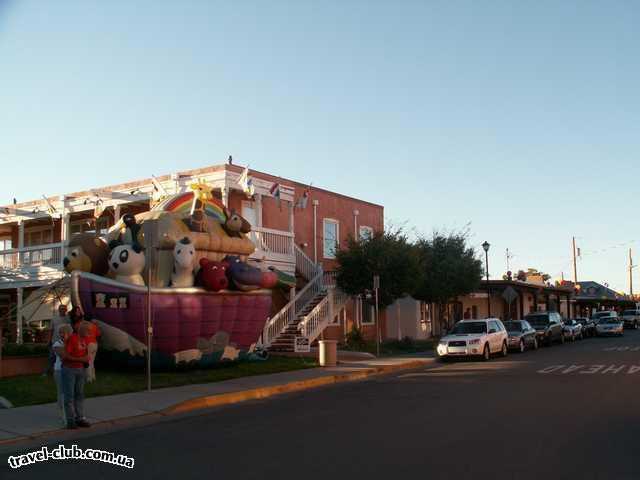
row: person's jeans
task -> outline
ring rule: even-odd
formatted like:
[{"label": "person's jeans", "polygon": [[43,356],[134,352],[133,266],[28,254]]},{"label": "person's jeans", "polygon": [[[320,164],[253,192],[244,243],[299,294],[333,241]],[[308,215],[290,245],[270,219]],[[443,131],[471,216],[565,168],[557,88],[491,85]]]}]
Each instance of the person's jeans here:
[{"label": "person's jeans", "polygon": [[56,386],[57,394],[57,405],[60,412],[63,424],[66,424],[66,417],[65,412],[63,388],[62,379],[62,369],[54,370],[54,378]]},{"label": "person's jeans", "polygon": [[65,414],[68,422],[78,421],[84,419],[84,412],[83,408],[84,398],[84,386],[86,377],[84,368],[70,368],[62,366],[62,381],[64,398]]}]

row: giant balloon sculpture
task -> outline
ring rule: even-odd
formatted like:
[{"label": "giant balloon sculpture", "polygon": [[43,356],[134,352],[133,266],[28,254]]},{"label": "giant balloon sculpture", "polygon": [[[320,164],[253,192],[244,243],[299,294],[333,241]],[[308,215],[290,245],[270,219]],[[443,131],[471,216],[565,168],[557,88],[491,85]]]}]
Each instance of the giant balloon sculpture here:
[{"label": "giant balloon sculpture", "polygon": [[90,317],[96,319],[103,331],[101,352],[109,354],[112,361],[123,361],[128,364],[143,364],[148,340],[148,310],[151,314],[152,338],[151,356],[153,364],[171,366],[186,364],[200,366],[251,356],[271,311],[272,300],[271,289],[279,285],[291,286],[292,277],[277,271],[265,271],[245,263],[255,247],[247,235],[250,228],[247,222],[234,212],[228,212],[212,194],[205,184],[195,183],[190,191],[170,196],[145,213],[124,216],[107,234],[108,256],[88,242],[82,253],[86,258],[88,252],[97,251],[95,258],[87,258],[82,261],[64,260],[72,277],[72,301]]}]

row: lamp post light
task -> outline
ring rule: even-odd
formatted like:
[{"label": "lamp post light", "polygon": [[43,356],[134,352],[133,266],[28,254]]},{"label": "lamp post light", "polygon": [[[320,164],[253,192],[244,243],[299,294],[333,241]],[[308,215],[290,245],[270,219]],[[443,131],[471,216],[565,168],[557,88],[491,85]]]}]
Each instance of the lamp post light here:
[{"label": "lamp post light", "polygon": [[487,285],[487,300],[488,318],[491,318],[491,295],[489,281],[489,276],[488,257],[488,253],[490,245],[486,240],[482,245],[483,250],[484,248],[485,254],[486,279]]}]

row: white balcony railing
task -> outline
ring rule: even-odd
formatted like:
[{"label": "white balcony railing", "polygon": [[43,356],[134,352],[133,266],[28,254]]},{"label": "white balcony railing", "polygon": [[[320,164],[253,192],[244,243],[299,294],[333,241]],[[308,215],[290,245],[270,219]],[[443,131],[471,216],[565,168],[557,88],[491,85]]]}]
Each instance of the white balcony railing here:
[{"label": "white balcony railing", "polygon": [[253,242],[256,248],[255,256],[259,257],[263,256],[267,259],[274,259],[286,261],[293,263],[295,261],[294,244],[294,234],[291,232],[282,231],[260,227],[253,227],[251,231],[248,235],[249,239]]},{"label": "white balcony railing", "polygon": [[56,243],[23,248],[0,251],[0,268],[13,270],[32,269],[42,267],[47,267],[62,268],[62,261],[63,243]]}]

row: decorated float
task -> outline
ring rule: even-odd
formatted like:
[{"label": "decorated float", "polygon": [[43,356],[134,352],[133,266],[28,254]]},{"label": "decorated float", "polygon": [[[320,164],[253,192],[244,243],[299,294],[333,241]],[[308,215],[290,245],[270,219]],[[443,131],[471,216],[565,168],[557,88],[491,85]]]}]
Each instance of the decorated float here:
[{"label": "decorated float", "polygon": [[233,211],[229,211],[215,198],[206,184],[193,184],[190,191],[169,196],[145,213],[123,216],[109,231],[105,240],[85,234],[71,240],[64,268],[71,274],[71,298],[74,305],[80,307],[87,317],[96,321],[102,329],[100,352],[114,362],[135,365],[144,363],[149,339],[147,327],[151,326],[151,361],[154,366],[172,367],[182,365],[205,366],[224,360],[265,357],[256,346],[271,311],[272,289],[279,286],[289,288],[296,279],[276,270],[259,268],[246,262],[255,248],[247,235],[251,229],[249,223]]}]

